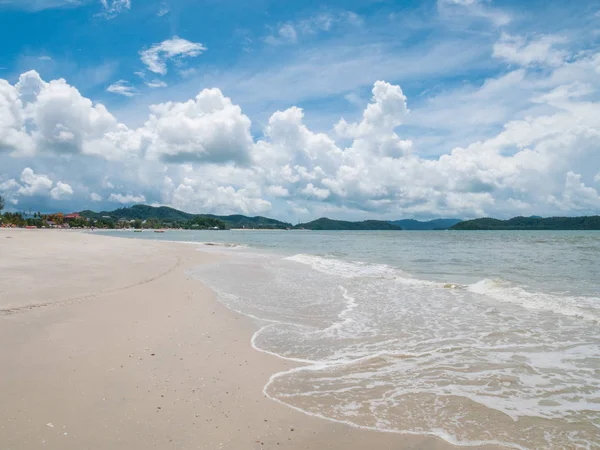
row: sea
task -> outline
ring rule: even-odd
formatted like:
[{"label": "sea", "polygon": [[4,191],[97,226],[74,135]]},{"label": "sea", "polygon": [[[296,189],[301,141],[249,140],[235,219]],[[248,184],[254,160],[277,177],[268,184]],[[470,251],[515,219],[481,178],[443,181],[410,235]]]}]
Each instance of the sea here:
[{"label": "sea", "polygon": [[310,415],[373,430],[420,435],[433,435],[459,446],[493,444],[512,449],[600,449],[600,232],[592,231],[226,231],[168,231],[164,233],[108,232],[119,236],[195,243],[200,250],[230,255],[190,270],[188,274],[213,289],[225,306],[253,318],[258,326],[250,344],[256,349],[295,362],[292,369],[273,374],[263,390],[268,397]]}]

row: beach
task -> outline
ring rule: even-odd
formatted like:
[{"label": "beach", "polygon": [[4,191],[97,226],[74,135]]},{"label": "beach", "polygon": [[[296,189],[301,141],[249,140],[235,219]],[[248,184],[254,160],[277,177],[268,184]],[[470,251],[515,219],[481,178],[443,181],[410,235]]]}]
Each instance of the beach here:
[{"label": "beach", "polygon": [[293,367],[295,363],[255,350],[249,343],[258,326],[254,321],[219,304],[213,292],[185,272],[224,256],[198,251],[198,245],[116,238],[61,230],[0,230],[0,238],[0,446],[3,450],[38,449],[278,449],[441,449],[456,448],[436,437],[370,431],[310,416],[266,397],[262,390],[273,374]]}]

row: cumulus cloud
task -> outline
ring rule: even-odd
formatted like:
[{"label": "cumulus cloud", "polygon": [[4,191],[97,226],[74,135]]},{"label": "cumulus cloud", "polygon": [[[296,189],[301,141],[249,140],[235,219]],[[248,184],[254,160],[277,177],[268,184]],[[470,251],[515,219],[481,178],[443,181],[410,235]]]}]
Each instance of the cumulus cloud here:
[{"label": "cumulus cloud", "polygon": [[50,193],[50,197],[55,200],[61,200],[69,197],[73,195],[73,191],[72,187],[68,184],[58,181],[55,187],[51,189]]},{"label": "cumulus cloud", "polygon": [[[152,106],[148,120],[136,129],[120,124],[102,105],[92,103],[63,80],[43,81],[36,72],[24,73],[15,85],[0,80],[0,152],[0,189],[11,200],[26,201],[38,196],[127,204],[145,202],[165,204],[193,212],[233,213],[313,216],[337,213],[363,217],[449,216],[468,217],[487,215],[597,213],[600,207],[598,190],[600,159],[597,149],[600,141],[600,105],[597,101],[599,54],[587,54],[557,67],[549,66],[545,77],[527,66],[500,79],[486,82],[472,95],[495,99],[527,84],[533,94],[521,101],[529,106],[528,113],[507,122],[500,131],[464,146],[449,149],[439,157],[422,157],[420,147],[405,136],[406,123],[416,113],[400,86],[382,81],[375,82],[362,114],[355,120],[339,120],[328,133],[315,131],[306,125],[303,109],[294,106],[272,113],[259,139],[252,138],[250,118],[218,89],[206,89],[186,102],[168,102]],[[465,111],[457,104],[457,115]]]},{"label": "cumulus cloud", "polygon": [[271,185],[273,186],[268,186],[267,190],[266,190],[268,194],[274,197],[289,197],[290,193],[287,189],[281,186],[277,185]]},{"label": "cumulus cloud", "polygon": [[151,118],[146,122],[143,131],[148,140],[147,155],[152,158],[158,158],[170,162],[223,162],[232,161],[243,165],[249,161],[253,142],[250,131],[251,123],[250,119],[242,113],[241,108],[234,104],[217,89],[205,89],[194,99],[181,104],[172,102],[151,106]]},{"label": "cumulus cloud", "polygon": [[82,96],[77,89],[69,85],[62,79],[44,82],[36,71],[31,71],[21,75],[18,82],[13,87],[4,80],[0,80],[0,134],[0,150],[10,151],[15,155],[25,156],[40,153],[75,154],[95,155],[108,159],[117,159],[129,152],[139,152],[140,145],[139,136],[117,121],[102,104],[94,104],[88,99]]},{"label": "cumulus cloud", "polygon": [[19,203],[15,197],[19,196],[28,197],[49,197],[54,200],[60,200],[70,197],[73,193],[73,188],[68,184],[58,180],[55,184],[48,175],[36,173],[32,168],[26,167],[21,173],[18,181],[14,179],[9,179],[0,183],[0,192],[8,196],[10,200],[15,200],[14,204]]},{"label": "cumulus cloud", "polygon": [[600,209],[600,194],[594,188],[587,186],[582,181],[582,175],[569,171],[566,176],[564,192],[560,198],[550,195],[549,202],[554,204],[564,211],[570,212],[593,209]]},{"label": "cumulus cloud", "polygon": [[19,188],[18,193],[25,196],[42,195],[47,194],[51,189],[54,183],[45,175],[38,175],[30,168],[25,168],[21,174],[20,181],[21,179],[22,184]]},{"label": "cumulus cloud", "polygon": [[154,45],[150,48],[140,52],[142,62],[147,66],[150,71],[163,75],[167,74],[167,64],[168,60],[194,57],[198,56],[208,49],[200,43],[196,43],[174,36],[174,37]]},{"label": "cumulus cloud", "polygon": [[500,39],[493,47],[493,56],[497,58],[502,59],[509,63],[524,66],[540,65],[541,66],[559,66],[564,62],[568,55],[566,51],[554,48],[556,45],[565,43],[565,39],[558,36],[537,36],[528,38],[521,36],[513,36],[506,33],[503,33]]},{"label": "cumulus cloud", "polygon": [[138,94],[137,90],[132,86],[125,80],[119,80],[109,86],[106,90],[108,92],[121,95],[128,97],[131,97]]},{"label": "cumulus cloud", "polygon": [[113,202],[124,204],[138,203],[142,203],[146,201],[145,195],[122,194],[118,193],[113,193],[109,195],[108,201]]},{"label": "cumulus cloud", "polygon": [[300,193],[305,195],[310,198],[314,198],[318,200],[323,200],[327,199],[330,195],[330,190],[316,187],[312,183],[308,183],[304,188],[300,190]]}]

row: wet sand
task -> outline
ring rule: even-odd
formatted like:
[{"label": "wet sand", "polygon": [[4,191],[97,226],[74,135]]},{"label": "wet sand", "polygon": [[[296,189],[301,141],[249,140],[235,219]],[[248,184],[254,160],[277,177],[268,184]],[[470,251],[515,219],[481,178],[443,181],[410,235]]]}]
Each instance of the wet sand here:
[{"label": "wet sand", "polygon": [[258,327],[252,320],[224,308],[207,287],[185,275],[186,269],[220,257],[198,251],[194,245],[117,238],[60,230],[0,230],[0,446],[3,450],[38,449],[234,449],[445,449],[456,448],[436,438],[373,432],[311,417],[266,398],[261,390],[273,373],[289,368],[291,363],[253,350],[249,340]]}]

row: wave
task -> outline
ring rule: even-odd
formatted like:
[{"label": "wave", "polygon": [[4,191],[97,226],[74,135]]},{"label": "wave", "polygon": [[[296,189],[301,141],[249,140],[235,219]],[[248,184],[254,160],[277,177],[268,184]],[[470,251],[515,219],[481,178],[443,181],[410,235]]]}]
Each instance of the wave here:
[{"label": "wave", "polygon": [[384,264],[378,264],[366,263],[355,261],[348,261],[332,258],[328,258],[307,254],[298,254],[284,259],[286,260],[308,265],[315,270],[331,275],[338,276],[345,278],[364,277],[387,278],[391,279],[395,278],[403,272]]},{"label": "wave", "polygon": [[581,297],[561,296],[549,293],[533,292],[528,291],[523,288],[501,279],[484,279],[465,287],[468,291],[489,297],[495,300],[519,305],[527,309],[544,311],[561,315],[596,322],[600,322],[600,299],[595,297]]},{"label": "wave", "polygon": [[384,264],[378,264],[355,261],[347,261],[307,254],[298,254],[284,259],[310,266],[314,270],[330,275],[345,278],[377,278],[391,280],[407,285],[428,288],[461,289],[502,302],[514,304],[532,310],[544,311],[574,318],[582,319],[594,322],[600,322],[600,298],[594,297],[587,297],[563,296],[556,294],[529,291],[508,281],[500,279],[483,279],[471,284],[465,285],[446,281],[436,282],[417,278],[400,269]]},{"label": "wave", "polygon": [[397,433],[436,436],[453,444],[466,446],[494,444],[509,448],[593,448],[598,436],[600,407],[594,394],[600,386],[595,368],[598,345],[597,331],[585,321],[598,321],[599,299],[530,291],[506,280],[483,279],[469,285],[420,279],[394,266],[303,254],[284,257],[243,252],[225,266],[203,265],[194,275],[214,289],[226,306],[261,322],[250,343],[254,349],[303,366],[273,374],[263,389],[266,396],[303,413],[360,428]]}]

